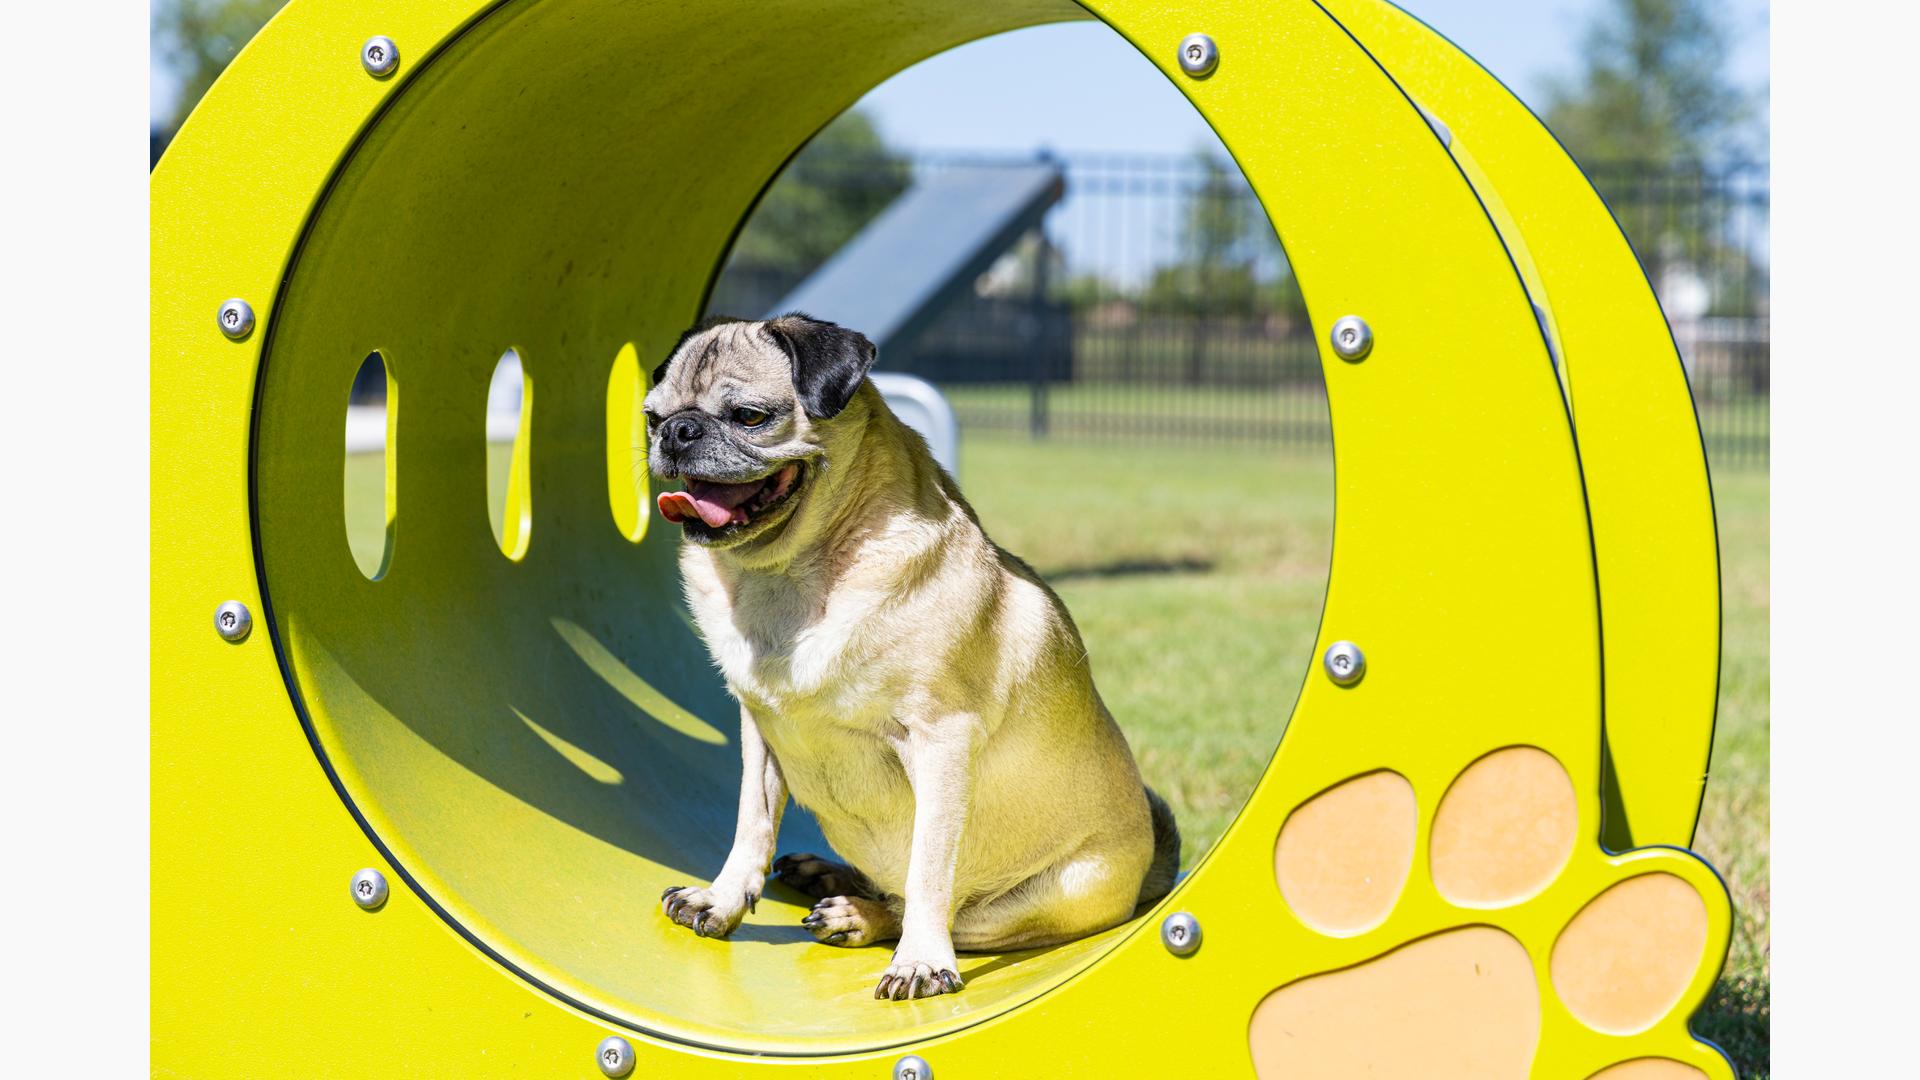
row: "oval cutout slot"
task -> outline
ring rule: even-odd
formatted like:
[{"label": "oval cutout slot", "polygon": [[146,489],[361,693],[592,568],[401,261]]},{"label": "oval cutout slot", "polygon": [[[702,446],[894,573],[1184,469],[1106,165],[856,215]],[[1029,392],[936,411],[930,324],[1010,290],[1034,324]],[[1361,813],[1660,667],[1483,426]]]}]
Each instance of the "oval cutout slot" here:
[{"label": "oval cutout slot", "polygon": [[498,360],[490,380],[485,421],[488,513],[495,540],[503,554],[515,562],[523,558],[529,545],[531,526],[530,446],[533,387],[517,348],[508,348]]},{"label": "oval cutout slot", "polygon": [[343,472],[342,509],[347,543],[357,569],[370,580],[379,580],[387,570],[393,552],[397,503],[395,440],[397,417],[397,385],[381,352],[369,353],[358,368],[349,390],[345,419],[345,460]]},{"label": "oval cutout slot", "polygon": [[608,493],[612,517],[621,535],[636,544],[644,538],[649,518],[650,486],[647,465],[647,435],[642,404],[648,387],[634,344],[627,343],[619,350],[612,365],[607,388],[606,411],[607,436],[606,447]]}]

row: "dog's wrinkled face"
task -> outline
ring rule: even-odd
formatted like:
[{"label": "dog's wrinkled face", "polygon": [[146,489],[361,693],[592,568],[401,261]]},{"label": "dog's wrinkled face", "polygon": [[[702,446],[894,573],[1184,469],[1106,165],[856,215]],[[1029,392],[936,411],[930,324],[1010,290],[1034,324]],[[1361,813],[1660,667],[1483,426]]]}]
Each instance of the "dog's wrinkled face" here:
[{"label": "dog's wrinkled face", "polygon": [[800,508],[825,461],[834,425],[874,361],[874,347],[862,334],[794,313],[766,322],[715,320],[689,331],[653,375],[653,387],[645,398],[650,470],[659,478],[683,480],[685,490],[661,493],[657,505],[667,520],[682,525],[688,540],[715,547],[735,547],[769,537]]}]

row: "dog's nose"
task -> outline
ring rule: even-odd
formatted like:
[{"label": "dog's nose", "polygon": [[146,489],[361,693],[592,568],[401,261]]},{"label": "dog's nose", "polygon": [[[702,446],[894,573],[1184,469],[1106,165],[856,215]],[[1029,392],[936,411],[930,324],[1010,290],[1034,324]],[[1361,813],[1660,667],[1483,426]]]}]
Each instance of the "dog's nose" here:
[{"label": "dog's nose", "polygon": [[696,418],[683,415],[672,418],[665,422],[662,439],[665,449],[672,451],[682,450],[689,444],[698,440],[704,435],[704,427]]}]

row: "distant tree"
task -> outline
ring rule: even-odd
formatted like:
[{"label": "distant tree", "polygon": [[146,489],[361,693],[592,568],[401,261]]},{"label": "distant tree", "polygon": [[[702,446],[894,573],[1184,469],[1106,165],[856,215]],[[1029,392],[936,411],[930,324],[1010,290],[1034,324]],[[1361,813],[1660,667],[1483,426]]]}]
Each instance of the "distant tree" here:
[{"label": "distant tree", "polygon": [[1145,284],[1141,299],[1144,307],[1153,312],[1193,317],[1254,314],[1261,305],[1262,289],[1251,264],[1246,262],[1210,264],[1184,261],[1154,267]]},{"label": "distant tree", "polygon": [[1256,201],[1231,163],[1207,147],[1199,147],[1190,157],[1200,176],[1186,196],[1180,219],[1179,256],[1174,263],[1157,267],[1150,276],[1141,300],[1149,310],[1191,316],[1185,381],[1195,385],[1206,381],[1205,366],[1211,329],[1209,318],[1255,315],[1261,296],[1256,267],[1262,235],[1270,235]]},{"label": "distant tree", "polygon": [[1113,300],[1125,298],[1120,288],[1106,277],[1097,271],[1084,271],[1064,277],[1059,288],[1059,298],[1076,312],[1083,311]]},{"label": "distant tree", "polygon": [[156,125],[155,140],[160,146],[166,144],[234,56],[284,4],[286,0],[157,0],[153,9],[153,36],[163,63],[180,77],[180,88],[171,115]]},{"label": "distant tree", "polygon": [[1611,206],[1673,316],[1698,308],[1702,296],[1713,314],[1753,314],[1763,290],[1752,287],[1765,273],[1757,257],[1734,242],[1736,201],[1714,188],[1719,165],[1752,155],[1765,144],[1754,99],[1726,77],[1730,38],[1720,0],[1606,0],[1587,29],[1578,76],[1547,82],[1546,122],[1580,163]]},{"label": "distant tree", "polygon": [[1245,265],[1251,263],[1250,242],[1257,215],[1248,190],[1230,164],[1209,150],[1200,149],[1191,156],[1204,177],[1190,196],[1186,207],[1184,235],[1189,260],[1200,268],[1217,269],[1232,265]]},{"label": "distant tree", "polygon": [[1230,163],[1203,146],[1193,152],[1190,159],[1200,178],[1186,191],[1180,215],[1176,260],[1154,269],[1141,299],[1155,310],[1182,313],[1250,313],[1251,287],[1236,287],[1252,281],[1255,258],[1255,225],[1264,225],[1260,211]]},{"label": "distant tree", "polygon": [[807,144],[768,189],[742,229],[730,259],[730,268],[776,274],[795,284],[837,251],[906,189],[911,180],[911,167],[906,157],[887,146],[869,115],[851,110],[834,119]]},{"label": "distant tree", "polygon": [[1726,73],[1730,39],[1719,0],[1606,0],[1587,29],[1582,46],[1581,70],[1575,78],[1550,80],[1546,86],[1546,123],[1582,163],[1630,163],[1666,167],[1734,156],[1752,149],[1744,144],[1756,113],[1753,101],[1729,80]]}]

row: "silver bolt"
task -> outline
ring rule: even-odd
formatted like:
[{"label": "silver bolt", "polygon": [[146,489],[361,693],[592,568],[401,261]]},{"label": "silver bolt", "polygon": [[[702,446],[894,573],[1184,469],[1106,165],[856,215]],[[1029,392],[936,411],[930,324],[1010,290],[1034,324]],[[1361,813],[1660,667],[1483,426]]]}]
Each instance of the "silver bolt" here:
[{"label": "silver bolt", "polygon": [[363,45],[361,51],[361,60],[367,72],[376,77],[387,75],[396,67],[399,57],[398,50],[393,40],[385,36],[375,36],[368,39]]},{"label": "silver bolt", "polygon": [[635,1060],[633,1048],[629,1041],[617,1035],[610,1035],[600,1042],[596,1050],[596,1062],[601,1072],[606,1076],[616,1078],[625,1077],[633,1071]]},{"label": "silver bolt", "polygon": [[1179,49],[1179,65],[1186,74],[1197,79],[1207,78],[1218,67],[1219,56],[1217,45],[1211,37],[1203,33],[1192,33],[1182,39]]},{"label": "silver bolt", "polygon": [[1164,946],[1174,955],[1184,957],[1193,954],[1200,946],[1202,938],[1201,928],[1196,918],[1187,912],[1182,911],[1167,915],[1161,926],[1161,935]]},{"label": "silver bolt", "polygon": [[902,1056],[895,1064],[892,1073],[894,1080],[932,1080],[933,1072],[930,1065],[922,1058],[916,1055]]},{"label": "silver bolt", "polygon": [[1366,664],[1364,654],[1354,642],[1342,640],[1334,643],[1328,648],[1323,658],[1323,665],[1329,677],[1338,685],[1350,686],[1359,682],[1364,675]]},{"label": "silver bolt", "polygon": [[1336,320],[1330,335],[1330,341],[1336,354],[1351,362],[1357,362],[1366,358],[1370,352],[1373,341],[1373,334],[1368,324],[1358,316],[1348,315]]},{"label": "silver bolt", "polygon": [[250,633],[252,618],[249,609],[240,601],[228,601],[223,603],[216,609],[215,622],[216,629],[220,636],[227,641],[237,643],[246,639]]},{"label": "silver bolt", "polygon": [[362,908],[370,911],[380,908],[388,898],[389,892],[388,884],[383,874],[374,868],[366,868],[359,871],[353,876],[350,887],[350,892],[355,903]]},{"label": "silver bolt", "polygon": [[255,326],[255,316],[252,308],[244,299],[232,298],[224,302],[218,310],[217,319],[219,327],[223,334],[233,340],[239,340],[246,337]]}]

